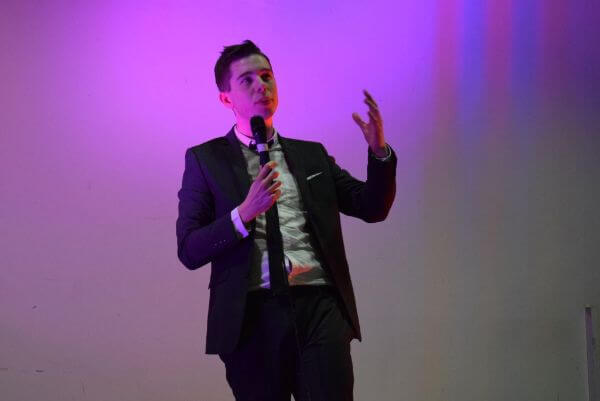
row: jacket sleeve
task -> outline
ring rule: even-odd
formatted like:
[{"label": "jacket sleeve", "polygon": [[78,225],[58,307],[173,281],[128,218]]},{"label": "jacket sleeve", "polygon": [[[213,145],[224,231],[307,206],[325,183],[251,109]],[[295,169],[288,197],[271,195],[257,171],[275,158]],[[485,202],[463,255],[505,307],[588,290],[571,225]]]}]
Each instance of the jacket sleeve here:
[{"label": "jacket sleeve", "polygon": [[347,215],[359,218],[369,223],[383,221],[387,216],[395,198],[396,186],[395,180],[397,160],[395,153],[390,146],[391,156],[385,161],[378,160],[369,148],[368,153],[367,178],[364,182],[351,176],[348,172],[337,165],[333,157],[328,156],[329,168],[335,183],[337,199],[340,211]]},{"label": "jacket sleeve", "polygon": [[179,202],[176,226],[178,259],[189,269],[196,269],[210,262],[215,258],[239,242],[240,238],[236,233],[230,213],[225,213],[220,216],[216,216],[215,202],[214,197],[197,156],[192,149],[188,149],[185,156],[185,167],[181,188],[178,193]]}]

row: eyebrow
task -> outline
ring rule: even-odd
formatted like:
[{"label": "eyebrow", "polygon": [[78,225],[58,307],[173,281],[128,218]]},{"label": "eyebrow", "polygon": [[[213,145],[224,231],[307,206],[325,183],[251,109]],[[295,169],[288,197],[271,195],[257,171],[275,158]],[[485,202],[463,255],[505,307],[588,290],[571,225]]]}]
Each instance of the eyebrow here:
[{"label": "eyebrow", "polygon": [[238,80],[248,75],[250,75],[254,73],[257,73],[268,72],[272,74],[272,69],[267,68],[263,68],[263,69],[254,70],[250,70],[243,73],[239,75],[236,79],[237,80]]}]

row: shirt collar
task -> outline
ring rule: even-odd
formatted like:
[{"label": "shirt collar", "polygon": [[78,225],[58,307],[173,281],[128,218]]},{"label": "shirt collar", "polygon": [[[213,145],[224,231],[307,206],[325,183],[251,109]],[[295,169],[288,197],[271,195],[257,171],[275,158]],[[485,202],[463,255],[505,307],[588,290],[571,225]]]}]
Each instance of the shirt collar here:
[{"label": "shirt collar", "polygon": [[[256,141],[252,138],[248,137],[240,132],[237,127],[237,125],[234,125],[234,132],[238,140],[247,147],[249,147],[250,143],[254,143]],[[273,134],[272,138],[274,142],[274,145],[278,143],[278,133],[276,129],[275,128]]]}]

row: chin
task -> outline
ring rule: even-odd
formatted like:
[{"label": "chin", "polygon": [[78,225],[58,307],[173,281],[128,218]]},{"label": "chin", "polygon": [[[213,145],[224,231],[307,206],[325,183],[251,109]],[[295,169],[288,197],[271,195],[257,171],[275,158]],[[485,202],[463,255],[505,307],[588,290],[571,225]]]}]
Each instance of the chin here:
[{"label": "chin", "polygon": [[275,113],[275,109],[268,108],[270,109],[264,109],[257,111],[256,115],[259,115],[265,119],[268,119],[272,117]]}]

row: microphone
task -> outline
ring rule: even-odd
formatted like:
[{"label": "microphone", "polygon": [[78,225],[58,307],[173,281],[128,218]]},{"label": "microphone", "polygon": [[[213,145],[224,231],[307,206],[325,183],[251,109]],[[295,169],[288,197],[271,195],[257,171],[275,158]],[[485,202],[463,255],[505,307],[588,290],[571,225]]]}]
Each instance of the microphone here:
[{"label": "microphone", "polygon": [[267,129],[263,117],[257,115],[252,117],[250,121],[251,129],[254,138],[256,142],[257,148],[258,153],[259,151],[260,163],[261,167],[270,161],[268,150],[267,135]]}]

